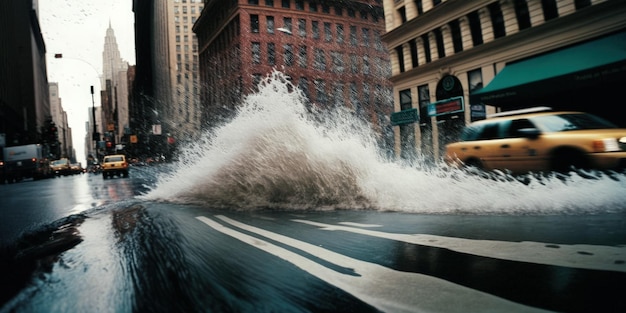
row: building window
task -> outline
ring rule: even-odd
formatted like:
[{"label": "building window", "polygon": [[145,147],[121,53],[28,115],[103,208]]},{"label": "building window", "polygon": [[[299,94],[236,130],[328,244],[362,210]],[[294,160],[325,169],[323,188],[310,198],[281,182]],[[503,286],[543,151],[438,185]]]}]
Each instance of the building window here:
[{"label": "building window", "polygon": [[330,13],[330,9],[329,5],[325,4],[322,4],[322,12],[328,14]]},{"label": "building window", "polygon": [[477,69],[468,72],[468,76],[469,90],[471,92],[475,90],[481,89],[483,86],[483,81],[482,76],[481,69]]},{"label": "building window", "polygon": [[494,38],[500,38],[506,35],[505,25],[503,16],[499,2],[494,2],[488,6],[490,14],[493,30]]},{"label": "building window", "polygon": [[556,0],[542,0],[542,5],[544,17],[544,20],[547,21],[558,17],[558,10],[556,2]]},{"label": "building window", "polygon": [[306,37],[306,20],[304,19],[299,19],[298,22],[299,35],[302,37]]},{"label": "building window", "polygon": [[367,20],[368,18],[368,12],[364,10],[360,11],[360,16],[362,20]]},{"label": "building window", "polygon": [[355,54],[351,54],[350,57],[350,61],[351,73],[353,74],[357,74],[358,72],[358,56]]},{"label": "building window", "polygon": [[409,43],[410,48],[411,52],[411,56],[412,66],[413,68],[418,67],[418,51],[417,44],[416,40],[411,40]]},{"label": "building window", "polygon": [[344,105],[344,95],[343,97],[344,91],[344,84],[340,82],[336,82],[333,87],[333,105],[336,107],[340,107]]},{"label": "building window", "polygon": [[260,32],[259,31],[259,16],[257,15],[250,15],[251,25],[250,23],[251,31],[251,32],[256,33]]},{"label": "building window", "polygon": [[325,41],[328,42],[332,41],[331,23],[327,22],[324,22],[324,29],[325,37]]},{"label": "building window", "polygon": [[262,80],[262,75],[259,73],[254,73],[253,76],[253,85],[256,90],[258,90],[258,87]]},{"label": "building window", "polygon": [[343,11],[341,6],[335,6],[335,13],[337,16],[341,16],[343,15]]},{"label": "building window", "polygon": [[318,102],[322,104],[326,104],[327,102],[327,95],[325,89],[325,83],[324,81],[320,79],[316,79],[314,82],[315,87],[316,91],[316,98]]},{"label": "building window", "polygon": [[284,64],[289,67],[293,66],[294,58],[294,56],[293,45],[289,44],[287,44],[283,46],[284,52]]},{"label": "building window", "polygon": [[312,33],[313,39],[319,39],[320,35],[319,26],[319,22],[317,21],[312,21]]},{"label": "building window", "polygon": [[309,11],[312,12],[318,12],[317,4],[315,3],[313,3],[309,2]]},{"label": "building window", "polygon": [[305,68],[307,67],[307,50],[306,46],[303,45],[299,47],[299,58],[298,62],[300,67]]},{"label": "building window", "polygon": [[361,106],[359,98],[359,94],[356,83],[352,82],[351,82],[349,86],[349,100],[353,107],[357,115],[358,116],[362,116],[363,112],[362,106]]},{"label": "building window", "polygon": [[275,33],[274,32],[275,25],[274,21],[274,17],[272,16],[267,16],[266,19],[266,24],[267,32],[271,34]]},{"label": "building window", "polygon": [[455,54],[456,53],[463,51],[462,38],[460,27],[460,24],[458,20],[454,20],[449,23],[449,26],[451,31],[452,41]]},{"label": "building window", "polygon": [[342,43],[344,42],[344,32],[343,25],[341,24],[337,24],[336,27],[336,42],[341,44]]},{"label": "building window", "polygon": [[531,22],[528,7],[526,0],[515,0],[514,4],[516,16],[518,22],[518,26],[519,30],[525,29],[531,27]]},{"label": "building window", "polygon": [[332,52],[330,53],[333,65],[332,71],[335,73],[343,73],[345,69],[345,67],[342,53],[334,51],[330,51]]},{"label": "building window", "polygon": [[403,46],[401,45],[395,48],[396,53],[398,60],[398,64],[400,72],[405,72],[405,67],[403,53]]},{"label": "building window", "polygon": [[308,81],[306,77],[300,77],[298,85],[300,89],[307,98],[311,97],[310,96],[309,90]]},{"label": "building window", "polygon": [[445,55],[445,50],[444,46],[443,37],[441,30],[441,29],[438,28],[433,30],[434,35],[437,48],[437,52],[438,58],[443,58],[447,55]]},{"label": "building window", "polygon": [[428,115],[428,106],[430,103],[430,96],[429,89],[428,85],[420,85],[422,86],[418,86],[418,91],[420,114],[420,120],[424,122],[428,121],[431,119]]},{"label": "building window", "polygon": [[326,69],[326,61],[325,57],[324,50],[320,49],[315,49],[314,62],[314,68],[318,70],[325,71]]},{"label": "building window", "polygon": [[290,0],[282,0],[282,7],[285,8],[290,8]]},{"label": "building window", "polygon": [[369,47],[370,45],[370,36],[369,29],[365,28],[362,28],[362,46]]},{"label": "building window", "polygon": [[362,66],[362,73],[366,75],[369,75],[370,73],[370,69],[369,58],[367,55],[363,55],[362,58],[363,59]]},{"label": "building window", "polygon": [[419,15],[423,14],[424,13],[422,0],[415,0],[415,4],[417,8],[418,14]]},{"label": "building window", "polygon": [[483,44],[482,30],[479,15],[477,11],[475,11],[468,14],[468,18],[472,37],[473,46],[477,46]]},{"label": "building window", "polygon": [[252,45],[251,49],[252,57],[252,62],[255,64],[260,64],[261,58],[260,53],[261,55],[261,46],[259,42],[253,42]]},{"label": "building window", "polygon": [[304,10],[304,1],[302,0],[296,0],[295,2],[295,6],[297,10]]},{"label": "building window", "polygon": [[412,107],[412,100],[411,91],[410,89],[406,89],[401,91],[400,92],[399,96],[400,104],[400,110],[404,110],[411,109]]},{"label": "building window", "polygon": [[581,10],[579,9],[585,8],[591,6],[591,0],[575,0],[574,2],[576,10]]},{"label": "building window", "polygon": [[355,26],[350,26],[350,41],[351,45],[356,46],[357,44],[357,27]]},{"label": "building window", "polygon": [[401,19],[401,21],[403,24],[407,22],[406,11],[405,7],[402,7],[398,9],[398,14],[400,15]]},{"label": "building window", "polygon": [[292,31],[292,19],[290,18],[285,17],[283,20],[284,26],[283,26],[290,34]]},{"label": "building window", "polygon": [[428,34],[425,34],[421,36],[424,47],[423,49],[425,57],[426,63],[427,63],[431,62],[432,58],[431,57],[431,51],[429,38]]},{"label": "building window", "polygon": [[274,5],[274,1],[272,0],[265,0],[265,5],[269,7],[273,7]]},{"label": "building window", "polygon": [[268,60],[268,64],[271,65],[275,65],[275,44],[273,43],[268,43],[267,46]]}]

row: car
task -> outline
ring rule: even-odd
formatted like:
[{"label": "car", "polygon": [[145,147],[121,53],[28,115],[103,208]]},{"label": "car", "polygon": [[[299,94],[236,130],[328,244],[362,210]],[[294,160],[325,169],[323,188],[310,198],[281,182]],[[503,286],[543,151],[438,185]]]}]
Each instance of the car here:
[{"label": "car", "polygon": [[79,163],[72,163],[71,166],[72,174],[80,174],[84,173],[84,169],[83,169],[81,164]]},{"label": "car", "polygon": [[120,177],[129,177],[129,165],[126,159],[126,156],[122,154],[116,154],[114,155],[108,155],[104,157],[102,162],[101,167],[102,174],[104,179],[116,175]]},{"label": "car", "polygon": [[61,158],[61,159],[55,160],[50,163],[50,167],[54,175],[58,177],[62,175],[65,176],[72,174],[71,164],[68,158]]},{"label": "car", "polygon": [[514,174],[534,172],[554,172],[567,173],[573,169],[622,170],[626,167],[626,129],[618,127],[605,119],[588,113],[575,111],[554,111],[548,106],[493,114],[484,120],[473,122],[464,128],[460,140],[446,145],[445,161],[449,164],[465,167],[474,167],[485,171],[504,170]]}]

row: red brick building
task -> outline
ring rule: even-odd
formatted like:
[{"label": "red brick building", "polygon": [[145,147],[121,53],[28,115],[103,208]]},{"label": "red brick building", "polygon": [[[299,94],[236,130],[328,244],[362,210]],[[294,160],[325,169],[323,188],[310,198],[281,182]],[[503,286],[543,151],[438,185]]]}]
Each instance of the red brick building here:
[{"label": "red brick building", "polygon": [[214,122],[227,115],[241,100],[245,95],[255,90],[258,82],[276,68],[290,77],[292,83],[300,87],[310,99],[312,104],[322,107],[346,106],[373,123],[383,135],[391,141],[393,136],[388,119],[393,107],[390,81],[391,70],[388,52],[380,38],[384,31],[384,16],[381,0],[347,1],[261,0],[206,0],[204,9],[193,29],[198,38],[201,103],[205,106],[206,121]]}]

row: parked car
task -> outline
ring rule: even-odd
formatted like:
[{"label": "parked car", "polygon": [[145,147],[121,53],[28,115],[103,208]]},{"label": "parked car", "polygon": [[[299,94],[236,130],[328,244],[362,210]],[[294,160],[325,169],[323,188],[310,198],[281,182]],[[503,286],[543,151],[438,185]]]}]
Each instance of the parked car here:
[{"label": "parked car", "polygon": [[71,164],[68,158],[62,158],[61,159],[55,160],[50,163],[50,167],[55,175],[58,177],[62,175],[64,176],[71,175],[72,173]]},{"label": "parked car", "polygon": [[513,173],[544,172],[550,171],[567,172],[573,169],[597,169],[602,170],[626,168],[626,130],[594,115],[582,112],[566,111],[556,112],[543,107],[524,110],[505,112],[493,115],[485,120],[475,122],[465,127],[459,141],[446,145],[446,162],[457,165],[474,167],[484,170],[507,170]]},{"label": "parked car", "polygon": [[104,179],[116,175],[120,177],[129,177],[129,165],[124,154],[117,154],[115,155],[109,155],[105,156],[101,165],[101,169],[102,173]]}]

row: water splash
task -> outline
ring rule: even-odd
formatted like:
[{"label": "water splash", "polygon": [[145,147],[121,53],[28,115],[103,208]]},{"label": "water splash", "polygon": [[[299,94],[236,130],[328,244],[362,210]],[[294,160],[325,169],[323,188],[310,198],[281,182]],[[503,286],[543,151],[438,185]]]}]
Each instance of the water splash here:
[{"label": "water splash", "polygon": [[278,72],[273,72],[259,86],[259,91],[245,98],[232,121],[205,134],[202,139],[184,148],[174,171],[161,177],[155,187],[142,198],[150,200],[197,204],[217,208],[244,210],[262,208],[298,210],[360,209],[440,214],[455,213],[482,214],[543,214],[621,212],[626,211],[626,177],[618,175],[612,177],[598,174],[593,180],[573,174],[567,178],[527,176],[524,184],[504,174],[487,177],[470,174],[443,166],[424,168],[388,160],[380,153],[375,142],[376,136],[365,123],[357,119],[348,111],[340,109],[318,111],[307,106],[307,99]]}]

